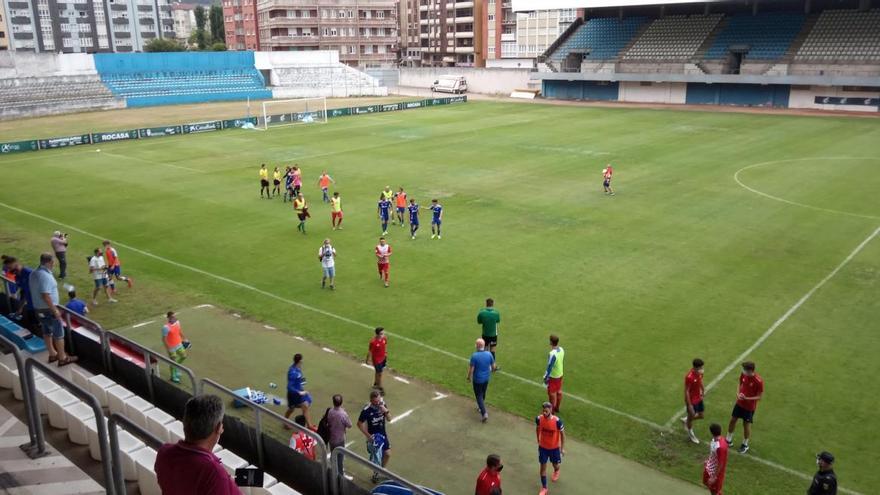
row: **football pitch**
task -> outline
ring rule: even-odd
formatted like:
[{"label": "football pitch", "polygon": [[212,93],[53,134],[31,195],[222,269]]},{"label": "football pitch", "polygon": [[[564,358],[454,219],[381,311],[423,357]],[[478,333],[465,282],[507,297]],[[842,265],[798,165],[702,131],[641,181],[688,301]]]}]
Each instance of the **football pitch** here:
[{"label": "football pitch", "polygon": [[[525,418],[535,414],[546,396],[539,384],[546,361],[548,333],[558,333],[567,356],[562,417],[569,435],[697,484],[707,447],[688,443],[676,418],[682,407],[682,380],[694,356],[706,361],[707,419],[697,425],[698,436],[706,441],[709,422],[727,423],[735,398],[739,361],[754,360],[767,388],[757,411],[749,455],[732,455],[725,493],[794,493],[806,490],[818,450],[833,451],[840,484],[851,492],[871,493],[880,483],[880,449],[865,437],[880,404],[880,299],[880,127],[877,120],[474,102],[461,105],[333,119],[328,124],[280,128],[262,132],[240,130],[121,143],[0,157],[4,186],[0,195],[0,247],[33,263],[56,227],[71,233],[70,271],[77,287],[90,287],[84,259],[106,237],[114,240],[125,270],[138,281],[133,291],[122,290],[120,304],[98,306],[92,315],[108,327],[123,327],[168,310],[208,301],[362,359],[371,326],[383,325],[389,332],[390,365],[399,372],[468,396],[464,362],[479,331],[474,318],[486,297],[493,297],[503,316],[498,352],[502,370],[490,387],[489,404]],[[417,240],[410,240],[408,227],[390,226],[388,238],[393,248],[390,289],[377,280],[373,248],[380,234],[375,202],[383,186],[403,187],[424,206],[436,197],[444,207],[443,239],[431,241],[427,211]],[[307,235],[299,234],[290,204],[260,198],[257,170],[261,162],[271,167],[298,163],[304,170],[304,190],[312,211]],[[334,177],[345,210],[344,231],[334,231],[315,182],[324,168]],[[336,291],[321,290],[317,251],[326,236],[338,250]],[[237,353],[240,375],[254,374],[261,355],[288,356],[293,350],[278,346]],[[600,171],[608,161],[615,165],[615,197],[602,195]],[[532,451],[501,454],[531,459]],[[46,137],[34,126],[31,137]]]}]

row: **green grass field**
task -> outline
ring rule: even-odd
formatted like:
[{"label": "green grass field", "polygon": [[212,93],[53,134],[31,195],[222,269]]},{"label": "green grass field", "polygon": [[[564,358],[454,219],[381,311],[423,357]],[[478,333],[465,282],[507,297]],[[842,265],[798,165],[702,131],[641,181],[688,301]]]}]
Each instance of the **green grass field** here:
[{"label": "green grass field", "polygon": [[[85,257],[105,236],[116,241],[125,268],[139,283],[115,306],[100,305],[93,315],[110,328],[206,300],[360,357],[371,326],[384,325],[391,333],[392,366],[403,373],[467,395],[459,357],[466,358],[479,331],[474,318],[485,297],[494,297],[504,318],[498,356],[504,372],[493,384],[490,404],[521,416],[531,416],[545,396],[538,382],[546,359],[546,335],[558,333],[567,352],[565,391],[577,397],[565,398],[562,415],[572,436],[696,483],[706,447],[689,445],[673,415],[681,408],[683,376],[696,355],[706,360],[706,383],[721,379],[707,394],[707,420],[697,428],[704,440],[711,420],[726,424],[736,393],[736,370],[722,375],[748,349],[767,385],[757,413],[749,459],[732,456],[726,493],[800,493],[809,484],[795,473],[812,474],[816,451],[833,451],[842,487],[867,494],[880,484],[880,449],[863,437],[879,406],[880,289],[880,127],[875,119],[821,118],[471,102],[461,105],[338,119],[328,124],[257,132],[235,131],[125,143],[34,153],[0,158],[4,184],[0,220],[1,249],[34,261],[60,223],[71,233],[73,281],[87,288]],[[424,205],[436,196],[445,207],[443,240],[429,240],[429,215],[423,215],[421,237],[412,242],[405,227],[392,226],[392,288],[384,289],[376,278],[372,249],[380,232],[375,213],[377,194],[384,185],[403,186]],[[304,168],[313,217],[305,237],[297,233],[290,205],[258,198],[257,168],[262,161],[272,166],[297,162]],[[336,178],[346,215],[344,231],[333,232],[314,180],[325,167]],[[330,237],[339,253],[337,291],[322,291],[316,253],[324,237]],[[602,195],[599,171],[607,161],[615,164],[616,197]],[[242,359],[240,374],[257,373],[261,363]],[[289,349],[266,348],[254,352],[288,355]]]}]

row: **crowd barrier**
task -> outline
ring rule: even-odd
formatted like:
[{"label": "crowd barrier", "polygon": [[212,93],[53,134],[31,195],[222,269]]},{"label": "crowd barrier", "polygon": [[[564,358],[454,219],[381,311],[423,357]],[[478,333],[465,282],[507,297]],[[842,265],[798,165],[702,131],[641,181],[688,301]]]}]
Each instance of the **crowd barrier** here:
[{"label": "crowd barrier", "polygon": [[[258,127],[264,126],[264,117],[249,116],[235,119],[215,120],[191,123],[104,132],[93,132],[74,135],[40,139],[32,139],[0,143],[0,155],[15,153],[103,143],[109,142],[172,136],[183,134],[193,134],[239,128],[249,124]],[[326,117],[330,118],[414,109],[433,106],[467,102],[467,95],[433,98],[412,101],[328,109]],[[316,117],[318,112],[288,112],[265,117],[271,122],[297,122]]]}]

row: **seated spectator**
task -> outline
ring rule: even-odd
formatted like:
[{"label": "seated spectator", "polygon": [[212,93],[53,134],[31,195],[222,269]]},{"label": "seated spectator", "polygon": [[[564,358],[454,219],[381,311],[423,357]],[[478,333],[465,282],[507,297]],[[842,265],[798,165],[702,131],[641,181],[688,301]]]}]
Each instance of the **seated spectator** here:
[{"label": "seated spectator", "polygon": [[189,495],[194,494],[237,495],[241,493],[234,481],[226,471],[220,460],[212,452],[223,432],[224,405],[221,399],[214,395],[200,395],[189,399],[185,406],[183,425],[185,439],[175,444],[167,444],[159,449],[154,467],[159,485],[163,495]]},{"label": "seated spectator", "polygon": [[[297,432],[292,434],[290,439],[289,446],[310,460],[314,461],[316,458],[315,448],[317,443],[315,439],[303,432]],[[304,415],[299,415],[294,418],[294,422],[304,428],[307,428],[306,419]]]},{"label": "seated spectator", "polygon": [[69,300],[65,306],[66,308],[79,315],[84,316],[89,312],[88,308],[85,302],[77,298],[75,290],[70,290],[68,293]]}]

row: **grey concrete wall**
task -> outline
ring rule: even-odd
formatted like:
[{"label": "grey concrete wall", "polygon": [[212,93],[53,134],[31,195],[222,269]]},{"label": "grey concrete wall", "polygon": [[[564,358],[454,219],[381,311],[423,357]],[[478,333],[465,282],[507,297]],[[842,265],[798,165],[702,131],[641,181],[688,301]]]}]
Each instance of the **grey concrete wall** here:
[{"label": "grey concrete wall", "polygon": [[90,54],[79,53],[65,54],[0,51],[0,78],[38,77],[53,76],[88,75],[97,75],[94,63],[94,57]]},{"label": "grey concrete wall", "polygon": [[83,112],[126,108],[126,104],[123,99],[111,98],[95,101],[87,101],[77,100],[66,102],[53,102],[52,104],[36,103],[31,105],[11,107],[0,106],[0,120],[11,120],[44,116]]},{"label": "grey concrete wall", "polygon": [[433,82],[441,76],[447,75],[462,76],[466,78],[470,92],[489,94],[503,94],[508,95],[515,89],[529,89],[529,81],[530,69],[474,68],[454,68],[400,68],[400,85],[406,87],[422,88],[428,91]]}]

